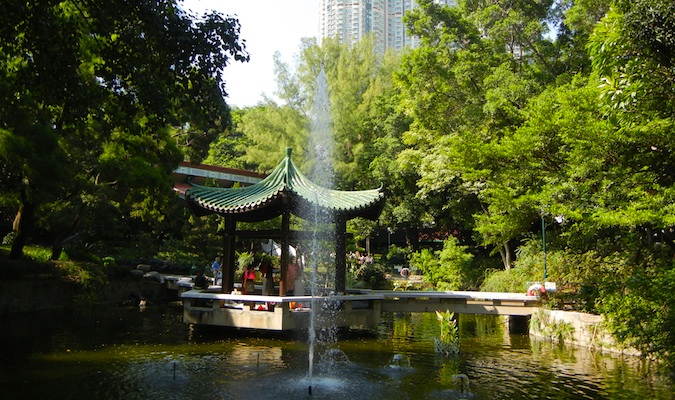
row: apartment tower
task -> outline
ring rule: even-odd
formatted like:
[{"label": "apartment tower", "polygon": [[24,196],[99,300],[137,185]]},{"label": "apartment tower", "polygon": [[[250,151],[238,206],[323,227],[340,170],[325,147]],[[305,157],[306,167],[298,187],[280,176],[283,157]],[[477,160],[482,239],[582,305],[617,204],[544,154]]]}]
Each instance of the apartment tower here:
[{"label": "apartment tower", "polygon": [[[375,49],[376,53],[382,53],[387,49],[401,49],[405,47],[416,47],[419,43],[419,39],[407,33],[402,21],[403,14],[417,6],[415,0],[320,0],[319,13],[319,33],[321,38],[332,37],[339,37],[341,43],[352,44],[359,41],[364,35],[373,32],[375,40]],[[456,6],[456,0],[436,0],[437,3]]]}]

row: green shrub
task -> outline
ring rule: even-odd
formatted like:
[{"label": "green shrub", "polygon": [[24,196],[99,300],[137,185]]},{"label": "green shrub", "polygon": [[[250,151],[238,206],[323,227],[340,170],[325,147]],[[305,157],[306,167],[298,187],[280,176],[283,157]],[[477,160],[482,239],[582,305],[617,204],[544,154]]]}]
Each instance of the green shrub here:
[{"label": "green shrub", "polygon": [[439,251],[433,252],[429,249],[424,249],[411,255],[410,261],[410,265],[422,273],[426,281],[432,284],[439,290],[456,290],[474,288],[474,281],[471,270],[471,262],[474,256],[467,251],[467,247],[459,245],[457,239],[453,237],[444,241],[443,249]]},{"label": "green shrub", "polygon": [[481,291],[492,292],[501,292],[524,293],[527,289],[528,282],[532,282],[536,279],[528,269],[516,267],[509,270],[501,270],[497,271],[493,270],[487,271],[487,275],[480,288]]},{"label": "green shrub", "polygon": [[385,268],[381,264],[373,263],[364,263],[356,270],[355,275],[356,280],[363,283],[367,287],[375,289],[383,288],[387,281]]},{"label": "green shrub", "polygon": [[52,250],[42,247],[29,246],[25,246],[23,250],[24,256],[29,259],[35,261],[42,262],[49,261],[51,258]]},{"label": "green shrub", "polygon": [[401,247],[394,245],[390,245],[386,257],[386,261],[391,265],[407,264],[410,253],[410,249],[407,247]]},{"label": "green shrub", "polygon": [[7,245],[11,246],[13,244],[15,235],[13,231],[4,236],[2,241],[2,245]]},{"label": "green shrub", "polygon": [[104,266],[106,267],[113,266],[117,264],[115,258],[110,256],[106,256],[108,257],[105,257],[101,260]]},{"label": "green shrub", "polygon": [[[485,291],[524,293],[532,282],[544,282],[544,255],[540,241],[535,238],[530,238],[517,250],[514,266],[511,270],[486,270],[486,276],[479,290]],[[582,283],[593,283],[593,271],[598,271],[599,265],[590,252],[582,255],[572,253],[568,250],[548,250],[546,254],[546,281],[555,282],[558,288],[573,287],[581,287]]]}]

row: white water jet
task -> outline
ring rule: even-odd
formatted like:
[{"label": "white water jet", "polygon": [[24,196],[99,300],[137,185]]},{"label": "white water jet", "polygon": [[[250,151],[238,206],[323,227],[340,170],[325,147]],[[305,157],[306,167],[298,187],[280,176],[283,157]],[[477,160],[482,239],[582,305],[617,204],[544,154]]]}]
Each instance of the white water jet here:
[{"label": "white water jet", "polygon": [[[309,159],[314,161],[310,172],[311,180],[322,188],[331,189],[333,185],[333,170],[332,166],[333,148],[333,140],[332,123],[327,81],[325,72],[322,68],[316,80],[313,115],[309,140]],[[314,365],[314,356],[317,339],[316,328],[317,309],[316,298],[318,294],[318,269],[319,263],[325,253],[317,234],[320,227],[332,222],[329,215],[325,215],[318,206],[312,210],[308,210],[308,218],[304,219],[311,223],[313,235],[310,245],[310,266],[311,276],[310,283],[311,305],[309,328],[308,378],[309,382],[308,393],[312,395],[312,384]]]}]

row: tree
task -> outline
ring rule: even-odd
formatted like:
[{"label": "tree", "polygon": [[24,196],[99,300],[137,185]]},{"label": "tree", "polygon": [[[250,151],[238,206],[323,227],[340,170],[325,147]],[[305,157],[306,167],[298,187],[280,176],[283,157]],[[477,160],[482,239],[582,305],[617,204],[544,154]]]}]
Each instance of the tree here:
[{"label": "tree", "polygon": [[280,104],[268,99],[264,102],[247,110],[241,121],[241,130],[250,142],[243,159],[250,164],[259,165],[259,171],[266,171],[276,166],[276,161],[283,156],[285,147],[294,147],[294,159],[303,170],[311,171],[315,162],[309,142],[317,79],[321,70],[325,71],[331,108],[331,127],[333,135],[333,158],[336,186],[343,189],[356,189],[370,186],[371,181],[366,181],[366,174],[362,174],[376,155],[368,146],[375,138],[364,124],[373,104],[391,85],[391,73],[398,60],[391,55],[379,56],[374,55],[372,38],[368,37],[352,47],[340,44],[336,38],[326,39],[319,45],[312,39],[304,39],[300,47],[297,66],[290,66],[283,63],[279,57],[275,57],[275,66]]},{"label": "tree", "polygon": [[467,251],[468,246],[461,246],[456,238],[452,237],[444,241],[442,250],[433,252],[426,248],[414,253],[411,257],[410,264],[423,273],[425,281],[432,284],[439,290],[455,290],[474,289],[478,286],[476,280],[477,277],[472,274],[470,266],[473,255]]},{"label": "tree", "polygon": [[[66,231],[76,229],[85,209],[104,203],[116,210],[116,219],[153,224],[164,217],[161,210],[169,197],[169,174],[183,156],[173,135],[183,137],[182,143],[197,155],[218,131],[229,123],[222,72],[230,60],[247,61],[248,56],[239,38],[239,25],[236,19],[211,12],[194,21],[175,1],[140,1],[131,5],[125,1],[92,2],[42,0],[28,3],[15,0],[6,5],[0,18],[0,75],[0,157],[8,167],[0,178],[4,189],[14,194],[9,201],[19,205],[14,224],[14,241],[10,257],[19,257],[37,216],[48,209],[59,209],[74,216]],[[56,243],[53,257],[58,257],[60,246]]]},{"label": "tree", "polygon": [[218,138],[210,144],[208,155],[202,162],[208,165],[216,165],[226,167],[244,169],[254,169],[254,167],[244,162],[243,157],[246,153],[246,149],[251,145],[247,138],[241,130],[243,116],[246,114],[249,109],[240,109],[236,108],[232,110],[232,123],[230,128],[220,134]]},{"label": "tree", "polygon": [[397,80],[408,115],[413,119],[410,128],[403,136],[407,149],[399,154],[399,159],[415,166],[420,172],[418,198],[442,198],[443,215],[463,215],[462,223],[466,230],[475,232],[474,238],[480,244],[500,253],[504,267],[510,269],[513,259],[513,248],[539,217],[537,199],[522,197],[535,175],[521,176],[510,158],[528,148],[513,149],[504,146],[508,139],[527,119],[525,109],[530,101],[548,86],[566,82],[565,76],[588,65],[587,57],[565,57],[563,51],[569,52],[570,43],[575,43],[575,50],[583,49],[584,41],[575,42],[575,31],[562,29],[563,41],[549,35],[548,23],[565,28],[565,22],[554,1],[521,2],[467,0],[454,7],[443,7],[431,1],[419,1],[420,7],[405,17],[411,33],[422,37],[422,45],[405,56]]},{"label": "tree", "polygon": [[606,314],[617,337],[647,353],[667,361],[672,368],[675,364],[675,339],[669,327],[673,324],[675,299],[671,294],[675,283],[675,266],[672,261],[675,251],[673,207],[675,196],[675,181],[670,173],[675,165],[673,136],[674,122],[672,84],[675,77],[672,56],[675,46],[675,7],[668,1],[628,1],[617,0],[614,7],[595,28],[588,46],[593,62],[595,84],[599,86],[602,100],[600,104],[607,120],[614,125],[607,146],[609,151],[599,165],[604,178],[598,181],[598,201],[593,215],[596,225],[611,231],[617,246],[610,248],[615,259],[620,260],[604,278],[600,290],[599,309]]}]

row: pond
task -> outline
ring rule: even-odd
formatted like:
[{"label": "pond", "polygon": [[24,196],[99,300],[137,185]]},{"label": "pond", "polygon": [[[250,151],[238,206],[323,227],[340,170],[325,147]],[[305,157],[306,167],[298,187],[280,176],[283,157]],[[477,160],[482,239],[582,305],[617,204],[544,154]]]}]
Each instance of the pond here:
[{"label": "pond", "polygon": [[533,339],[526,335],[508,335],[498,317],[460,315],[461,355],[449,358],[435,355],[433,341],[438,329],[434,314],[384,314],[382,323],[375,329],[342,332],[336,341],[326,340],[316,348],[313,375],[308,376],[308,346],[306,333],[274,334],[190,326],[182,323],[182,307],[178,304],[143,308],[113,307],[90,313],[51,312],[2,317],[0,333],[0,397],[10,399],[272,399],[576,399],[675,399],[673,383],[656,373],[654,365],[640,359],[610,355]]}]

